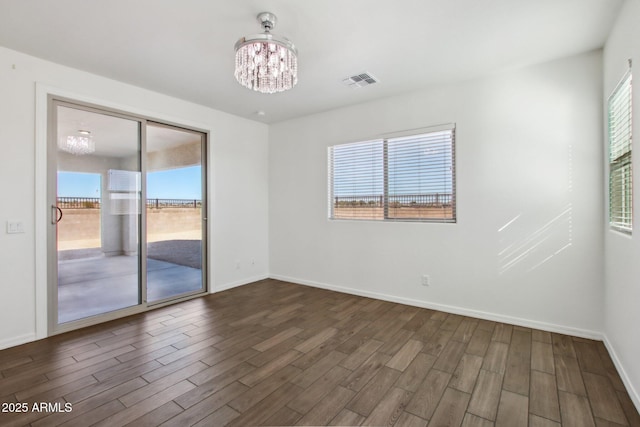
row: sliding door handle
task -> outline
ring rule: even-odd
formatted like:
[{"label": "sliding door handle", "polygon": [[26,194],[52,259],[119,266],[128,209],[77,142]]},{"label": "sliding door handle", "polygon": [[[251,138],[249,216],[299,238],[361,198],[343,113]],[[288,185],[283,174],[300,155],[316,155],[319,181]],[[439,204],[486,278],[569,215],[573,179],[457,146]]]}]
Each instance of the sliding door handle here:
[{"label": "sliding door handle", "polygon": [[52,224],[56,224],[62,220],[63,214],[62,210],[57,206],[55,205],[51,205],[52,210],[51,221]]}]

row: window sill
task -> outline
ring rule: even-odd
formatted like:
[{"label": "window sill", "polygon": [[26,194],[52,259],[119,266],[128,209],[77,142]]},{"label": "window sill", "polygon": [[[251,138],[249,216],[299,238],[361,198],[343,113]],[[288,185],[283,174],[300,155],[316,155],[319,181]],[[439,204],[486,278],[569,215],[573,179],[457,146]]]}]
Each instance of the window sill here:
[{"label": "window sill", "polygon": [[630,228],[613,224],[609,225],[610,232],[611,231],[627,236],[631,237],[632,233],[632,228]]}]

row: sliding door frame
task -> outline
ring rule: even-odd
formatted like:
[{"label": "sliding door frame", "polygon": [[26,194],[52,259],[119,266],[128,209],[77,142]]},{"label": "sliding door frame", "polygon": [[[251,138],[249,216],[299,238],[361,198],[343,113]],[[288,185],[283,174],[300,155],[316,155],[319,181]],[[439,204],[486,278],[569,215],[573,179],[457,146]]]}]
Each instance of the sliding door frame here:
[{"label": "sliding door frame", "polygon": [[[57,195],[56,185],[57,181],[57,107],[62,106],[139,122],[138,134],[140,147],[140,163],[141,183],[139,227],[138,231],[139,259],[138,264],[139,292],[137,305],[61,324],[58,323],[58,283],[56,226],[52,224],[50,214],[40,216],[46,231],[46,312],[47,336],[54,335],[140,313],[156,308],[199,297],[209,293],[208,244],[209,229],[208,212],[209,195],[207,185],[209,172],[207,162],[208,145],[210,138],[209,131],[171,122],[137,113],[132,113],[119,109],[54,94],[49,91],[46,95],[46,140],[45,147],[46,157],[44,174],[46,183],[45,199],[47,204],[47,211]],[[148,304],[147,299],[147,254],[146,175],[147,171],[146,148],[146,132],[148,124],[173,128],[191,132],[201,135],[202,189],[202,282],[201,290]],[[42,336],[42,330],[37,335]]]}]

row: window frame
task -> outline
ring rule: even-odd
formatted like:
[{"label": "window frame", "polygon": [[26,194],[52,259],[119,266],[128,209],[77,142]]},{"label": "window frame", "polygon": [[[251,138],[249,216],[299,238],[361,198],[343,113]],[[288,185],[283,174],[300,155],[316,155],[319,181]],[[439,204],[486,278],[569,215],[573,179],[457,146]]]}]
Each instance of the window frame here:
[{"label": "window frame", "polygon": [[[632,235],[633,225],[633,177],[632,148],[633,142],[632,133],[633,127],[632,118],[633,96],[632,73],[630,68],[624,75],[607,100],[607,124],[609,175],[608,179],[609,191],[608,209],[609,213],[609,226],[613,230]],[[624,132],[628,132],[628,136],[618,137],[614,134],[613,123],[617,124],[623,121]],[[618,104],[628,96],[628,103],[621,109]]]},{"label": "window frame", "polygon": [[[438,223],[453,224],[457,223],[456,171],[456,123],[448,123],[399,133],[388,134],[378,138],[360,140],[355,142],[336,144],[328,147],[327,163],[328,177],[328,210],[328,220],[333,221],[361,221]],[[451,218],[444,215],[437,217],[403,217],[395,216],[390,213],[394,208],[390,206],[394,198],[402,197],[402,195],[392,193],[390,189],[389,164],[389,144],[399,142],[395,140],[406,138],[413,138],[417,140],[421,137],[449,132],[447,138],[449,142],[448,148],[450,152],[450,171],[447,175],[449,180],[443,179],[442,183],[449,183],[451,187],[450,193],[434,193],[446,197],[451,211]],[[335,147],[355,146],[368,143],[382,143],[382,153],[380,162],[382,163],[382,194],[377,194],[373,196],[360,196],[364,198],[376,197],[380,199],[383,214],[381,218],[373,217],[338,217],[334,214],[337,202],[337,197],[352,197],[350,196],[335,196],[335,186],[334,151]],[[375,170],[370,173],[375,175]]]}]

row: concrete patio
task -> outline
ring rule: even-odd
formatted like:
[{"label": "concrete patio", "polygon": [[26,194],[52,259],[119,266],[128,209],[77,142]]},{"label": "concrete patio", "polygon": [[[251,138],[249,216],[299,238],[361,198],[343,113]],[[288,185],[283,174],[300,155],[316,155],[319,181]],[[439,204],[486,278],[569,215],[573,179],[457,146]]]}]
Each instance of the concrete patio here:
[{"label": "concrete patio", "polygon": [[[138,304],[138,256],[104,256],[98,251],[89,250],[63,251],[58,264],[58,312],[59,324],[128,307]],[[202,269],[163,260],[148,258],[147,263],[147,298],[150,303],[174,296],[199,290],[202,286]],[[193,246],[193,251],[199,251],[199,247]]]}]

